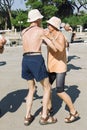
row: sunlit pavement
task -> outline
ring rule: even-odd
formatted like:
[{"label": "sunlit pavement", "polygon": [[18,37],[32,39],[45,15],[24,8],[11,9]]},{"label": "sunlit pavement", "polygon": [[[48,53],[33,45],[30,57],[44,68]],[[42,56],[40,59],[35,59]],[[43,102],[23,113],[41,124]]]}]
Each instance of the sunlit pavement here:
[{"label": "sunlit pavement", "polygon": [[[45,125],[43,126],[39,124],[40,115],[39,114],[41,107],[41,102],[43,94],[43,90],[40,84],[36,82],[37,90],[35,94],[32,111],[32,114],[35,114],[35,119],[30,126],[24,126],[24,118],[26,110],[25,98],[27,94],[27,90],[28,86],[27,87],[27,82],[21,78],[21,69],[22,51],[22,47],[20,46],[9,47],[5,47],[5,50],[3,54],[0,54],[0,100],[1,100],[0,104],[1,112],[2,112],[0,120],[0,130],[49,130],[54,130],[52,129],[59,130],[86,130],[87,128],[87,122],[86,124],[87,118],[87,110],[86,112],[87,106],[87,57],[87,44],[85,43],[76,44],[72,43],[74,44],[70,44],[69,57],[68,68],[65,85],[66,85],[66,91],[71,97],[73,101],[76,108],[80,115],[80,119],[75,122],[68,124],[65,123],[64,120],[65,117],[68,116],[68,110],[66,106],[65,107],[65,103],[56,96],[55,87],[55,81],[52,87],[53,104],[54,110],[54,116],[57,117],[58,121],[56,124]],[[42,46],[43,55],[45,58],[45,62],[47,53],[46,50],[46,46]]]}]

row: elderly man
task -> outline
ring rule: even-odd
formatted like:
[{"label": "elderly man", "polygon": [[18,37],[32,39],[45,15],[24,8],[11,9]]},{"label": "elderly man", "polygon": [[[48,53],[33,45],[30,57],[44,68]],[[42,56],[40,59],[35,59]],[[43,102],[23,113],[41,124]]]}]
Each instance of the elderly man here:
[{"label": "elderly man", "polygon": [[41,117],[39,123],[42,125],[55,123],[58,121],[54,117],[48,116],[47,110],[47,106],[50,96],[51,90],[51,86],[49,82],[48,74],[43,57],[41,53],[41,46],[43,41],[45,41],[46,44],[56,52],[56,49],[52,42],[44,35],[44,30],[45,29],[41,28],[41,20],[43,17],[39,11],[40,10],[34,9],[28,13],[28,22],[30,22],[30,26],[22,31],[23,50],[24,51],[22,63],[22,78],[23,78],[28,81],[29,91],[26,100],[26,114],[24,124],[27,125],[28,125],[33,121],[34,117],[33,115],[32,117],[31,110],[33,101],[33,97],[35,90],[35,79],[38,83],[39,81],[43,87],[44,92],[43,99],[43,107]]}]

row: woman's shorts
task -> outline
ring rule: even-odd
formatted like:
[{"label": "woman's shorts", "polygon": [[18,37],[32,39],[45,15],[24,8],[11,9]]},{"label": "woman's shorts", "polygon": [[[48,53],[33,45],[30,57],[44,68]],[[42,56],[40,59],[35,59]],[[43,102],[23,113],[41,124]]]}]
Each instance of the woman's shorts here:
[{"label": "woman's shorts", "polygon": [[56,92],[59,93],[64,91],[65,85],[65,78],[66,72],[61,73],[57,73],[53,72],[54,73],[49,73],[49,80],[51,84],[53,83],[56,78]]},{"label": "woman's shorts", "polygon": [[41,54],[39,55],[24,55],[22,61],[22,78],[27,79],[25,80],[29,80],[36,79],[34,80],[39,81],[43,80],[43,79],[48,77],[48,73],[46,68],[43,56]]},{"label": "woman's shorts", "polygon": [[66,72],[62,73],[57,73],[56,76],[56,89],[57,93],[60,93],[64,91],[65,85],[65,78]]}]

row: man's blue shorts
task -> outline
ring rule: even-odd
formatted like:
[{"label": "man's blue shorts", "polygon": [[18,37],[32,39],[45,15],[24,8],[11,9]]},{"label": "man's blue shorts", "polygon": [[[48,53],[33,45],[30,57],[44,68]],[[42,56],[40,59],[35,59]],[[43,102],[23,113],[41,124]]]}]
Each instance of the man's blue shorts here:
[{"label": "man's blue shorts", "polygon": [[27,79],[25,80],[30,80],[35,79],[36,81],[40,81],[47,77],[48,77],[48,73],[46,68],[44,59],[42,55],[40,54],[38,55],[24,55],[22,61],[22,78]]}]

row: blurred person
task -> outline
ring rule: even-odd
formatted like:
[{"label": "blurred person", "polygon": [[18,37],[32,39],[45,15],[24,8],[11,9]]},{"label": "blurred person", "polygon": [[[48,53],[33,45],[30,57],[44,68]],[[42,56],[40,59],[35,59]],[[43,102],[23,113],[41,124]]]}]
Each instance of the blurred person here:
[{"label": "blurred person", "polygon": [[69,115],[69,116],[65,118],[65,122],[68,123],[70,123],[76,120],[79,116],[79,115],[73,104],[70,96],[64,91],[65,87],[65,78],[67,69],[66,52],[66,40],[64,36],[60,30],[61,21],[62,20],[58,18],[54,16],[48,20],[47,23],[48,25],[47,26],[49,31],[46,31],[45,34],[53,43],[57,49],[57,52],[55,52],[50,48],[48,46],[48,65],[49,79],[51,84],[53,84],[53,83],[56,78],[56,91],[58,96],[65,102],[69,109],[70,114]]},{"label": "blurred person", "polygon": [[[6,44],[6,40],[1,34],[0,36],[0,54],[2,54],[4,50],[4,45]],[[0,116],[1,114],[1,108],[0,110]]]},{"label": "blurred person", "polygon": [[32,110],[33,98],[35,91],[35,79],[38,83],[39,81],[43,87],[44,92],[43,97],[43,105],[42,114],[40,118],[39,123],[42,125],[56,123],[57,121],[57,119],[51,116],[48,116],[47,111],[47,106],[50,96],[51,90],[51,86],[49,82],[49,79],[47,70],[45,64],[44,59],[42,55],[41,48],[42,42],[45,41],[45,45],[46,44],[55,51],[57,51],[55,46],[53,44],[44,34],[44,30],[45,29],[41,28],[41,21],[43,17],[41,13],[36,9],[32,9],[34,10],[29,11],[28,16],[28,22],[30,22],[30,26],[22,31],[23,50],[24,52],[22,62],[22,78],[26,80],[27,80],[29,89],[29,91],[27,95],[26,102],[26,114],[24,122],[25,125],[29,125],[34,119],[34,116],[31,114]]},{"label": "blurred person", "polygon": [[66,23],[64,27],[66,31],[71,32],[73,31],[72,26],[71,28],[70,24]]},{"label": "blurred person", "polygon": [[67,63],[68,61],[69,53],[69,49],[70,45],[68,44],[70,44],[72,40],[72,36],[73,32],[72,34],[72,29],[70,25],[68,23],[64,24],[66,23],[61,23],[61,30],[65,37],[66,41],[66,53]]},{"label": "blurred person", "polygon": [[4,45],[6,44],[6,40],[1,34],[0,36],[0,53],[2,54],[4,50]]}]

